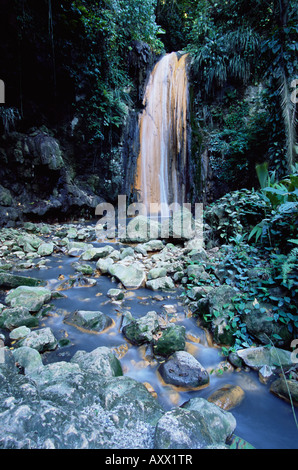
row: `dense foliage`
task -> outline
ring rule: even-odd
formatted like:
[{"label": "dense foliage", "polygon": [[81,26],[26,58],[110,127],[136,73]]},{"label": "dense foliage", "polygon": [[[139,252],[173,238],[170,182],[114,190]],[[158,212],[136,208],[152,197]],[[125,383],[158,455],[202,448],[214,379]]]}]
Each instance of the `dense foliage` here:
[{"label": "dense foliage", "polygon": [[[224,352],[228,352],[232,350],[253,345],[260,340],[265,344],[280,344],[289,347],[291,340],[297,337],[298,325],[298,293],[297,289],[298,283],[298,177],[297,166],[292,168],[292,172],[281,180],[277,180],[275,173],[269,173],[265,164],[257,168],[261,189],[256,191],[246,189],[238,190],[226,195],[208,207],[204,214],[206,229],[206,249],[216,248],[217,258],[202,263],[209,276],[204,278],[189,278],[185,291],[190,293],[195,286],[230,286],[236,289],[234,295],[228,299],[221,309],[212,311],[204,310],[204,299],[193,303],[193,308],[207,327],[220,317],[227,318]],[[261,335],[255,334],[250,324],[261,322]]]},{"label": "dense foliage", "polygon": [[[298,38],[297,19],[298,11],[296,2],[289,0],[264,2],[259,0],[219,2],[204,0],[197,2],[197,10],[192,22],[188,24],[188,49],[191,53],[192,59],[193,82],[197,85],[196,104],[199,125],[211,154],[212,164],[215,171],[224,181],[228,176],[231,189],[238,189],[243,183],[248,187],[253,167],[258,163],[269,161],[272,169],[277,169],[280,175],[285,174],[295,160],[297,149],[295,145],[296,126],[295,103],[291,100],[292,84],[297,77],[298,61],[297,63]],[[257,97],[258,109],[247,106],[247,97],[242,93],[248,85],[260,86]],[[228,101],[232,95],[234,100]],[[205,105],[205,113],[201,112]]]}]

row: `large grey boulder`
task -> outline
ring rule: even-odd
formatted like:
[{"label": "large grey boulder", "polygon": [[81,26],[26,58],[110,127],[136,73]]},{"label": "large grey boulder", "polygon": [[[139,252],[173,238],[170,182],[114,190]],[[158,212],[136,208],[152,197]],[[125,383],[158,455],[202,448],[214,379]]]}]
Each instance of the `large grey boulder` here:
[{"label": "large grey boulder", "polygon": [[151,240],[154,240],[159,237],[161,227],[159,222],[153,219],[148,218],[142,215],[138,215],[130,220],[126,228],[126,233],[122,236],[121,241],[125,242],[147,242]]},{"label": "large grey boulder", "polygon": [[127,312],[124,319],[124,325],[122,331],[125,337],[133,344],[137,345],[141,345],[147,342],[151,342],[153,339],[154,333],[159,329],[159,325],[157,313],[154,311],[150,311],[144,316],[138,319],[133,318],[129,311]]},{"label": "large grey boulder", "polygon": [[20,367],[24,369],[25,374],[29,374],[38,369],[43,365],[41,356],[37,349],[31,348],[33,347],[24,346],[18,348],[13,351],[13,356],[15,361]]},{"label": "large grey boulder", "polygon": [[97,260],[101,258],[105,258],[114,251],[113,247],[109,245],[105,245],[107,246],[95,248],[97,247],[95,247],[89,248],[85,251],[82,254],[80,258],[85,261],[90,261]]},{"label": "large grey boulder", "polygon": [[38,312],[44,304],[50,300],[52,296],[51,290],[43,287],[36,287],[20,286],[15,289],[11,290],[7,295],[5,300],[7,304],[13,307],[25,307],[31,312]]},{"label": "large grey boulder", "polygon": [[175,289],[175,285],[173,281],[170,277],[166,276],[164,277],[159,277],[155,279],[148,280],[146,283],[146,287],[154,291],[160,291],[158,290],[165,291],[171,291]]},{"label": "large grey boulder", "polygon": [[39,321],[38,317],[32,315],[27,307],[19,306],[16,307],[3,309],[0,316],[0,328],[4,328],[10,330],[23,326],[26,326],[30,328],[38,326]]},{"label": "large grey boulder", "polygon": [[119,263],[108,265],[108,271],[110,275],[115,277],[122,283],[124,287],[129,289],[132,288],[139,288],[144,285],[146,278],[145,269],[138,263],[134,263],[128,266]]},{"label": "large grey boulder", "polygon": [[111,326],[113,323],[112,319],[101,311],[92,311],[78,310],[68,317],[67,323],[71,323],[76,326],[95,331],[100,332]]},{"label": "large grey boulder", "polygon": [[186,388],[195,388],[207,385],[209,382],[209,375],[205,368],[200,363],[200,362],[189,353],[185,351],[177,351],[165,362],[160,365],[159,372],[166,383]]},{"label": "large grey boulder", "polygon": [[90,352],[82,351],[77,351],[73,357],[72,356],[71,362],[79,365],[82,370],[91,372],[99,376],[112,377],[120,376],[123,374],[122,369],[120,362],[114,354],[109,348],[105,347],[99,347]]},{"label": "large grey boulder", "polygon": [[223,410],[223,409],[203,398],[196,397],[191,399],[183,405],[183,409],[187,409],[191,411],[197,411],[200,415],[200,420],[204,422],[208,423],[208,430],[213,443],[224,443],[231,437],[235,430],[236,426],[236,420],[231,412]]},{"label": "large grey boulder", "polygon": [[50,242],[46,243],[42,243],[38,248],[37,253],[41,256],[49,256],[53,253],[54,249],[54,244],[53,242]]},{"label": "large grey boulder", "polygon": [[154,349],[154,354],[166,357],[169,356],[177,351],[183,351],[185,347],[185,343],[186,339],[185,340],[186,331],[184,325],[171,324],[162,330],[161,331],[156,340],[155,338],[153,349]]},{"label": "large grey boulder", "polygon": [[16,288],[20,286],[29,286],[34,287],[43,286],[46,284],[45,281],[29,277],[17,275],[5,272],[0,272],[0,287],[2,288],[9,289]]},{"label": "large grey boulder", "polygon": [[210,434],[208,428],[208,424],[202,420],[199,412],[180,408],[176,408],[176,409],[166,412],[159,420],[156,426],[154,440],[154,449],[203,449],[214,443]]},{"label": "large grey boulder", "polygon": [[273,366],[292,366],[291,352],[286,350],[274,347],[269,348],[264,346],[254,347],[239,350],[236,351],[237,355],[242,359],[247,366],[255,370],[260,370],[264,365]]},{"label": "large grey boulder", "polygon": [[29,347],[35,349],[41,353],[47,351],[54,350],[58,347],[58,343],[52,331],[49,327],[45,327],[47,328],[42,328],[38,330],[34,330],[29,333],[24,339],[19,340],[16,346]]},{"label": "large grey boulder", "polygon": [[127,376],[107,379],[101,386],[99,393],[102,403],[105,409],[117,414],[117,424],[121,427],[124,423],[128,423],[132,426],[135,426],[138,421],[147,423],[154,426],[162,415],[164,411],[155,398],[154,398],[143,384]]}]

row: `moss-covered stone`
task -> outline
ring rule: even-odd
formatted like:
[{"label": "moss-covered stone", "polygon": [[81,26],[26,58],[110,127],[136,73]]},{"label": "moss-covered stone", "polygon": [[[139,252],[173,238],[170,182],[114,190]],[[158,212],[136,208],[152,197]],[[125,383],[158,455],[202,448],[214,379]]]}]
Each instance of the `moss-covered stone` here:
[{"label": "moss-covered stone", "polygon": [[154,354],[164,356],[166,357],[172,354],[177,351],[183,351],[185,347],[185,327],[180,325],[171,325],[162,331],[160,336],[154,342]]}]

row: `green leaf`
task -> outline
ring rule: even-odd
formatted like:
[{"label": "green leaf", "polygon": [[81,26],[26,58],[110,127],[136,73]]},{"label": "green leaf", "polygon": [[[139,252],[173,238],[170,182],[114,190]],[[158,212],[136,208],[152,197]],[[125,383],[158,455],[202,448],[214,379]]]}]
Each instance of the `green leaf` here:
[{"label": "green leaf", "polygon": [[277,334],[273,334],[272,336],[277,339],[280,340],[282,340],[282,337]]}]

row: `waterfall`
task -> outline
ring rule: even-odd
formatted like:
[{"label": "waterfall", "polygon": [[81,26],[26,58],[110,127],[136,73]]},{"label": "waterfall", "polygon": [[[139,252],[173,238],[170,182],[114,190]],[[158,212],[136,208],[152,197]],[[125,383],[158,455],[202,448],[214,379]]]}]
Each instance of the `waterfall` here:
[{"label": "waterfall", "polygon": [[[145,203],[148,214],[150,209],[150,204],[157,204],[161,207],[166,208],[173,203],[183,204],[185,196],[185,182],[183,176],[187,160],[187,124],[188,102],[188,80],[186,70],[186,64],[187,54],[182,55],[180,59],[175,52],[166,55],[157,63],[150,76],[143,101],[144,109],[139,119],[139,128],[140,150],[137,163],[137,168],[135,180],[135,187],[139,196],[139,202]],[[161,210],[162,216],[166,214]],[[151,213],[154,212],[151,205]]]}]

